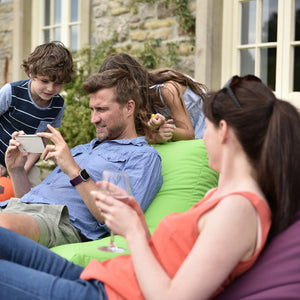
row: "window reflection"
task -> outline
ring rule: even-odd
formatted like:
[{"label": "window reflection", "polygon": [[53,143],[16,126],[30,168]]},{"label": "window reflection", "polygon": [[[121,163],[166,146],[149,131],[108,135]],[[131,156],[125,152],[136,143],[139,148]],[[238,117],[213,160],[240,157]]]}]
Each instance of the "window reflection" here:
[{"label": "window reflection", "polygon": [[54,40],[59,41],[61,41],[61,28],[59,27],[57,28],[55,28],[53,33],[54,35]]},{"label": "window reflection", "polygon": [[296,46],[295,48],[294,46],[294,79],[293,90],[299,92],[300,92],[300,46]]},{"label": "window reflection", "polygon": [[263,0],[262,3],[262,20],[261,24],[262,28],[261,27],[262,34],[261,41],[264,42],[276,42],[277,40],[277,26],[278,4],[278,0]]},{"label": "window reflection", "polygon": [[247,2],[242,3],[242,22],[241,39],[241,43],[244,44],[248,44],[255,43],[256,37],[255,38],[256,26],[256,1],[252,0]]},{"label": "window reflection", "polygon": [[79,20],[79,5],[78,0],[72,0],[71,5],[71,22],[74,22]]},{"label": "window reflection", "polygon": [[49,26],[50,24],[50,0],[45,0],[44,4],[45,2],[44,18],[44,24],[45,26]]},{"label": "window reflection", "polygon": [[260,76],[263,82],[267,85],[273,90],[275,90],[275,85],[276,65],[276,48],[262,48],[261,51],[261,61],[260,72]]},{"label": "window reflection", "polygon": [[44,30],[43,34],[44,32],[44,42],[49,42],[50,40],[50,30],[46,30],[48,29]]},{"label": "window reflection", "polygon": [[243,76],[249,74],[254,74],[255,72],[255,49],[244,49],[240,51],[240,67],[241,65],[240,72],[241,76]]},{"label": "window reflection", "polygon": [[294,29],[295,33],[295,39],[296,41],[300,41],[300,0],[295,0],[295,31]]},{"label": "window reflection", "polygon": [[61,0],[55,0],[55,20],[54,24],[61,24]]},{"label": "window reflection", "polygon": [[77,51],[78,49],[78,36],[79,26],[77,25],[73,25],[75,26],[71,26],[70,31],[71,50],[73,51]]}]

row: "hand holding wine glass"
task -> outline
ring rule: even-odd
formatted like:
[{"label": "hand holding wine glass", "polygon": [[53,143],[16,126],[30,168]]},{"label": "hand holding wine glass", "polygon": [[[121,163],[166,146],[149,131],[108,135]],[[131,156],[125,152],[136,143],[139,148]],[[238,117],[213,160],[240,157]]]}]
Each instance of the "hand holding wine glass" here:
[{"label": "hand holding wine glass", "polygon": [[[127,196],[122,195],[121,193],[115,194],[114,190],[111,185],[112,184],[122,189],[129,195],[130,193],[130,182],[128,173],[124,171],[123,171],[104,170],[106,171],[103,171],[102,180],[106,182],[107,183],[103,183],[101,187],[101,191],[105,193],[110,195],[115,198],[118,199],[126,198]],[[120,247],[117,247],[114,242],[114,234],[111,230],[110,235],[110,244],[107,246],[98,248],[99,250],[109,252],[120,253],[125,251],[125,249]]]}]

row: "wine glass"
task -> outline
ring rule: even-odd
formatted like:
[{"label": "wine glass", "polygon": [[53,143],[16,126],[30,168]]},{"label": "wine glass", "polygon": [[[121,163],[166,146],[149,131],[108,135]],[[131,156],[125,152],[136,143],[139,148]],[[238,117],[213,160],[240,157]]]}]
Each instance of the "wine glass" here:
[{"label": "wine glass", "polygon": [[[124,171],[104,170],[102,176],[102,180],[113,184],[121,188],[127,192],[127,194],[130,194],[130,182],[128,172]],[[118,253],[123,253],[121,252],[127,251],[124,248],[116,246],[114,240],[114,234],[111,230],[110,233],[110,244],[107,246],[99,247],[98,249],[102,251]],[[111,194],[114,198],[118,199],[127,198],[127,196],[112,194],[109,190],[109,184],[107,188],[101,188],[101,191],[106,192],[104,193]]]}]

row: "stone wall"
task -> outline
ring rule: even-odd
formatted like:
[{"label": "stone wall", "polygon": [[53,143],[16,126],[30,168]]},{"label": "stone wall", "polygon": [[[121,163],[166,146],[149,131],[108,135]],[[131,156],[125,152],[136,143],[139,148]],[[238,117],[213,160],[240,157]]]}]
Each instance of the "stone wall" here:
[{"label": "stone wall", "polygon": [[[150,3],[145,0],[91,0],[91,23],[90,21],[91,42],[92,46],[104,40],[112,38],[115,31],[118,36],[118,46],[123,47],[127,53],[132,53],[138,48],[143,47],[144,43],[152,39],[161,39],[161,44],[160,48],[162,55],[167,56],[167,44],[172,42],[178,44],[178,57],[179,61],[177,70],[182,71],[194,77],[195,63],[195,49],[194,45],[190,43],[191,36],[184,32],[172,10],[172,6],[166,8],[163,1],[158,1],[154,4]],[[13,31],[14,22],[13,13],[14,0],[0,0],[0,88],[4,83],[12,81]],[[188,4],[193,16],[196,16],[196,6],[197,0],[190,0]],[[25,17],[29,23],[31,18]],[[25,46],[20,45],[23,51]],[[169,67],[167,64],[160,67]],[[25,11],[20,13],[25,15]]]},{"label": "stone wall", "polygon": [[[117,32],[119,46],[124,47],[129,53],[137,48],[141,48],[145,42],[151,39],[161,39],[161,50],[163,55],[167,55],[167,43],[173,42],[178,44],[179,62],[181,70],[193,75],[194,71],[195,57],[195,46],[189,42],[191,38],[179,25],[179,22],[173,12],[171,4],[167,9],[161,0],[154,4],[144,1],[122,0],[92,0],[92,20],[91,24],[93,29],[92,40],[92,44],[96,44],[103,40],[112,38],[114,33]],[[191,0],[188,5],[189,10],[194,17],[196,14],[196,0]]]},{"label": "stone wall", "polygon": [[0,88],[4,83],[8,82],[11,76],[9,72],[12,69],[9,67],[12,63],[13,39],[12,31],[13,31],[13,0],[2,0],[0,3],[0,75],[1,73],[0,80]]}]

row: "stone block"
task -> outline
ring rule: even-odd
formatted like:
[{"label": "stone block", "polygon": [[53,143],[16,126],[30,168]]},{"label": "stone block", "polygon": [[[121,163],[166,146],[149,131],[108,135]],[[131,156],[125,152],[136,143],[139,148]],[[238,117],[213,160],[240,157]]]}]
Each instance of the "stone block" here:
[{"label": "stone block", "polygon": [[133,41],[137,41],[142,42],[146,40],[148,34],[146,33],[148,32],[142,31],[134,31],[136,32],[131,32],[130,35],[131,40]]},{"label": "stone block", "polygon": [[152,30],[161,28],[174,26],[176,22],[175,19],[169,19],[165,20],[155,20],[144,22],[144,24],[142,26],[143,30],[144,29]]},{"label": "stone block", "polygon": [[161,39],[162,41],[166,41],[173,40],[174,36],[173,31],[172,29],[161,29],[163,30],[158,30],[149,32],[148,34],[148,38],[151,39]]},{"label": "stone block", "polygon": [[190,55],[195,53],[195,46],[190,44],[180,44],[178,50],[179,55]]}]

